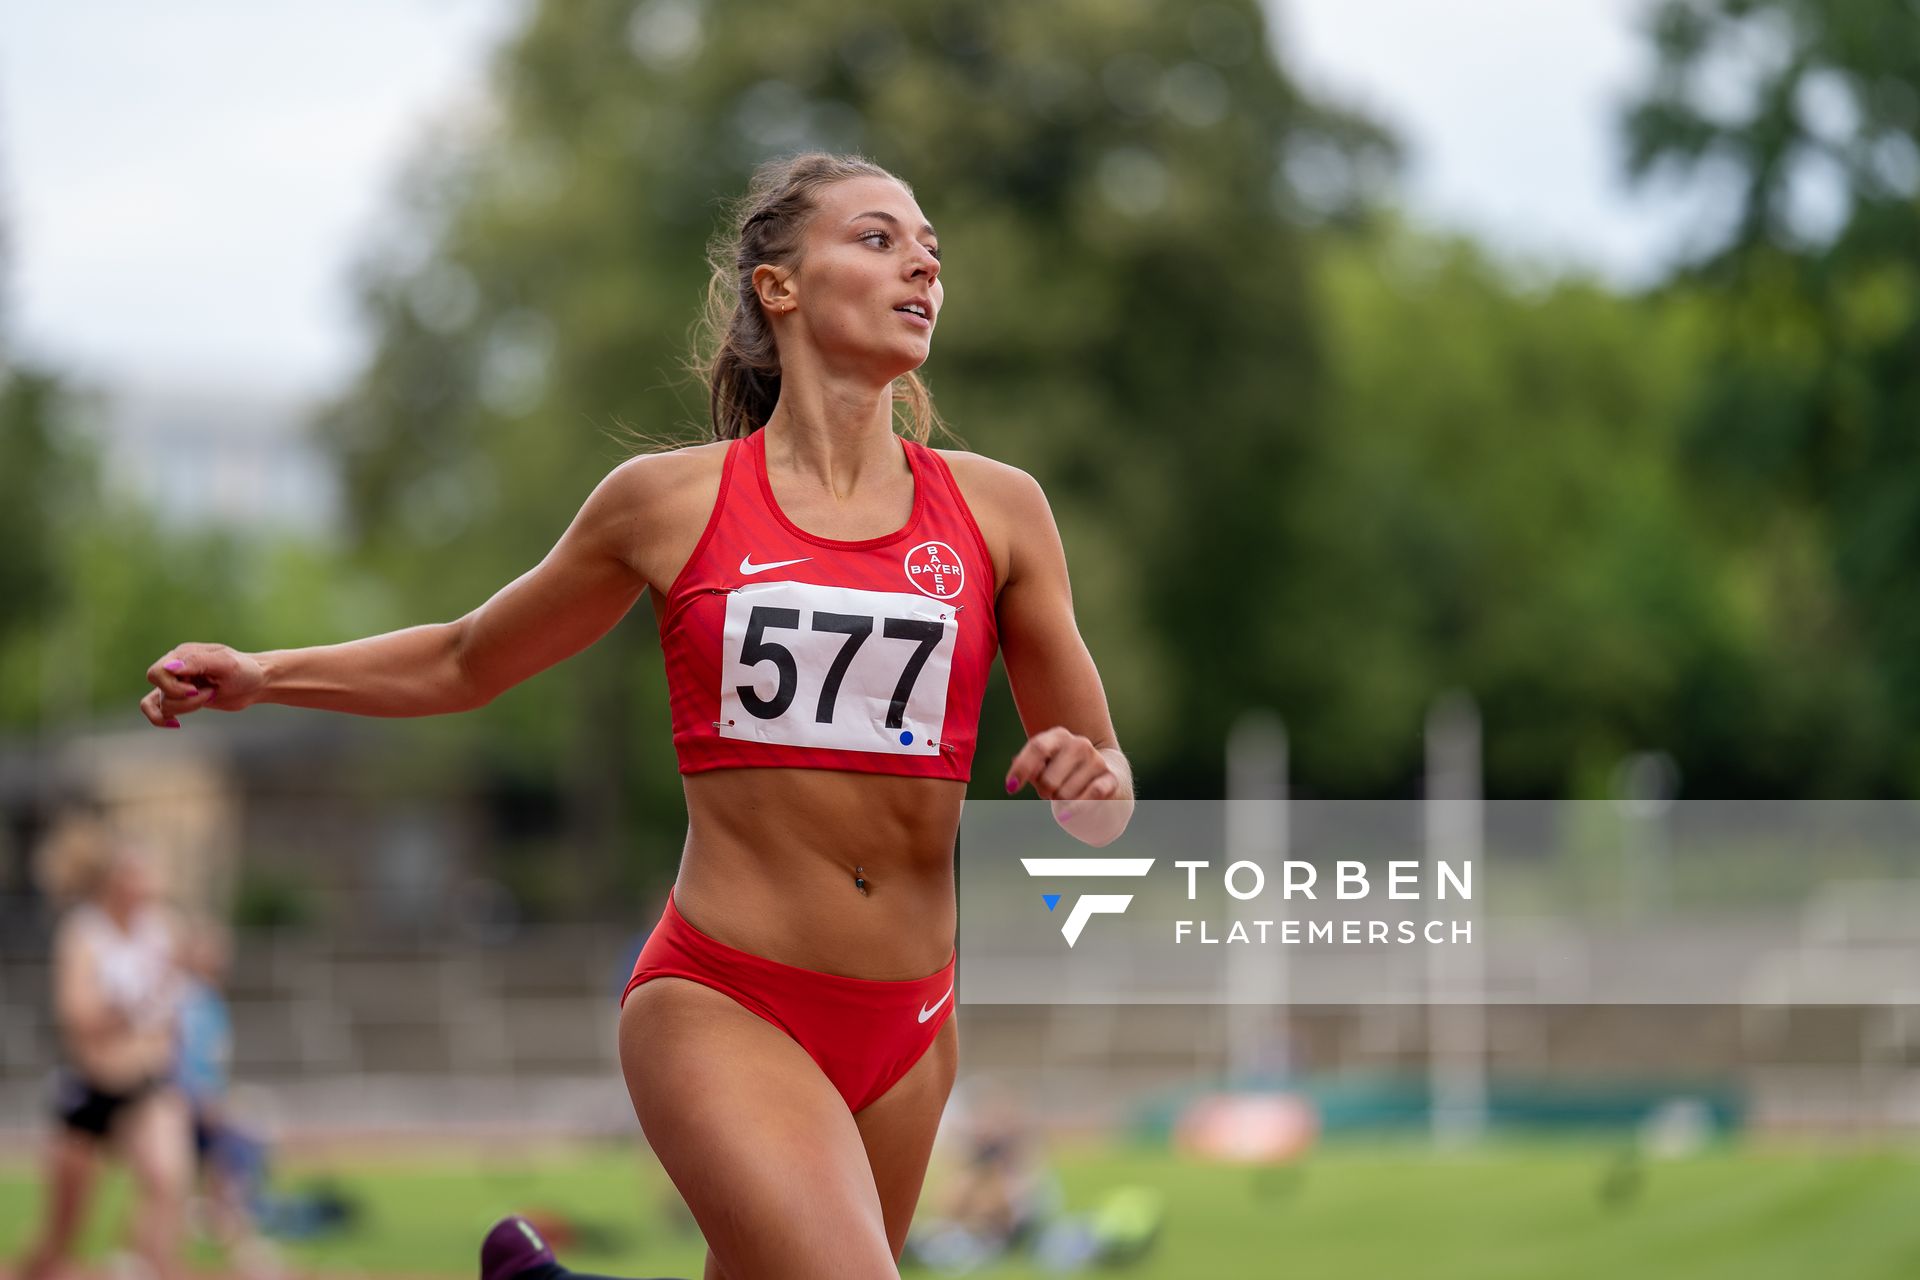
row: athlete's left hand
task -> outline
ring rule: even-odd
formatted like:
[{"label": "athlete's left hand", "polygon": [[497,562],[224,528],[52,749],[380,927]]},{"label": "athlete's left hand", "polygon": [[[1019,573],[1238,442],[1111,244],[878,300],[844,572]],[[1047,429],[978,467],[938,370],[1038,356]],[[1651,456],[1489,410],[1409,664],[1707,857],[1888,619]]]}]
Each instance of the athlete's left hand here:
[{"label": "athlete's left hand", "polygon": [[1110,758],[1085,737],[1058,725],[1033,735],[1012,761],[1007,778],[1007,792],[1012,795],[1030,780],[1038,796],[1055,801],[1113,799],[1123,794],[1122,781]]},{"label": "athlete's left hand", "polygon": [[1125,759],[1117,747],[1097,748],[1090,739],[1057,725],[1032,736],[1012,761],[1006,782],[1009,795],[1031,780],[1036,792],[1052,802],[1053,815],[1066,831],[1085,843],[1101,848],[1123,833],[1132,815],[1132,790]]}]

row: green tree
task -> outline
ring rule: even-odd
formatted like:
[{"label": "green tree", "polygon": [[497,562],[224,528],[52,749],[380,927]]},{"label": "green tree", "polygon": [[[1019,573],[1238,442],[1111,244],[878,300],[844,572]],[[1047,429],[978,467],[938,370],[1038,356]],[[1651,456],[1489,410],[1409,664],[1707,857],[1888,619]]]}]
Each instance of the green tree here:
[{"label": "green tree", "polygon": [[1824,624],[1842,646],[1859,637],[1878,670],[1866,683],[1883,691],[1897,736],[1858,784],[1876,790],[1911,792],[1920,773],[1920,600],[1911,578],[1920,553],[1920,284],[1920,49],[1913,8],[1902,0],[1864,0],[1843,6],[1799,0],[1667,0],[1649,25],[1657,65],[1648,88],[1626,117],[1633,172],[1646,181],[1671,176],[1703,192],[1728,191],[1722,230],[1676,278],[1676,286],[1704,290],[1721,302],[1719,339],[1693,413],[1693,456],[1717,493],[1720,518],[1759,539],[1786,537],[1809,524],[1820,532],[1841,599]]},{"label": "green tree", "polygon": [[90,460],[67,429],[66,400],[60,381],[48,372],[25,365],[0,371],[0,448],[9,462],[0,475],[0,544],[9,549],[0,562],[0,599],[7,603],[0,615],[0,646],[44,622],[60,606],[62,574],[57,532],[65,525],[91,474]]},{"label": "green tree", "polygon": [[1818,529],[1781,522],[1766,540],[1723,527],[1710,489],[1686,465],[1684,424],[1714,340],[1718,303],[1686,292],[1635,299],[1576,278],[1533,284],[1473,244],[1390,228],[1378,236],[1325,239],[1316,293],[1327,337],[1326,468],[1298,516],[1312,554],[1279,579],[1289,605],[1270,643],[1297,684],[1290,705],[1305,776],[1347,792],[1374,794],[1418,777],[1422,720],[1437,689],[1469,688],[1483,705],[1489,790],[1496,795],[1594,794],[1624,752],[1658,746],[1679,757],[1691,794],[1831,794],[1858,779],[1886,738],[1865,663],[1832,630],[1834,591],[1821,573]]},{"label": "green tree", "polygon": [[8,370],[0,384],[0,443],[11,462],[0,481],[0,535],[9,549],[0,579],[0,727],[41,731],[96,717],[131,727],[142,724],[136,704],[148,689],[142,674],[157,655],[183,639],[217,638],[244,648],[273,648],[292,637],[338,639],[361,633],[386,613],[327,548],[293,537],[251,529],[170,526],[111,481],[100,459],[93,398],[47,370],[25,365]]}]

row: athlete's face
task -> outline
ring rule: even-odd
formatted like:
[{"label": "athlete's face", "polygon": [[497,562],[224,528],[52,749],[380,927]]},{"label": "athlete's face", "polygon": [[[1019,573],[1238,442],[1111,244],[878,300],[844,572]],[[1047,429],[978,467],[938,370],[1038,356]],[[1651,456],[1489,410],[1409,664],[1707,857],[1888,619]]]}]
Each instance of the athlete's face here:
[{"label": "athlete's face", "polygon": [[153,870],[142,850],[127,846],[117,852],[107,872],[102,887],[102,898],[110,910],[131,912],[139,909],[156,897],[157,885]]},{"label": "athlete's face", "polygon": [[831,365],[867,365],[877,376],[889,380],[919,367],[929,355],[932,332],[943,300],[938,239],[915,200],[900,184],[889,179],[864,177],[837,182],[820,193],[817,209],[803,236],[801,259],[794,272],[768,282],[778,290],[768,307],[777,315],[784,349],[792,337],[811,344]]}]

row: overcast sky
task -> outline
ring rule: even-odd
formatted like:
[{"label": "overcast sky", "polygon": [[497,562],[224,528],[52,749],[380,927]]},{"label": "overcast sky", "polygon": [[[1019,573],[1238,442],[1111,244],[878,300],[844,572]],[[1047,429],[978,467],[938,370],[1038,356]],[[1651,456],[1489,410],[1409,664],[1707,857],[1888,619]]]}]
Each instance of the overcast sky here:
[{"label": "overcast sky", "polygon": [[[13,238],[6,323],[21,347],[102,381],[294,392],[323,392],[346,378],[363,349],[349,302],[347,270],[391,203],[394,181],[426,120],[476,96],[486,54],[522,10],[521,0],[331,0],[330,4],[266,5],[256,0],[77,0],[14,7],[0,33],[0,190]],[[1514,252],[1636,281],[1656,272],[1675,237],[1676,214],[1628,197],[1618,182],[1617,102],[1639,75],[1645,56],[1633,25],[1641,0],[1279,0],[1280,43],[1294,70],[1313,90],[1365,108],[1390,123],[1411,147],[1406,198],[1423,220],[1470,229]]]}]

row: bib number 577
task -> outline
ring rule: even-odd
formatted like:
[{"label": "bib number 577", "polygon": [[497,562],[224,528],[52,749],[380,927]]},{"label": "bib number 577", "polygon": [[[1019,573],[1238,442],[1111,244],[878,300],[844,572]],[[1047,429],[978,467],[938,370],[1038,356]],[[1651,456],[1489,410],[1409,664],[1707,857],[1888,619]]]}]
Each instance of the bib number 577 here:
[{"label": "bib number 577", "polygon": [[[798,669],[793,652],[785,645],[765,638],[766,628],[800,629],[801,610],[760,606],[752,608],[740,655],[743,664],[773,663],[780,678],[773,696],[763,698],[750,686],[742,685],[736,689],[744,709],[760,719],[774,719],[786,714],[799,688]],[[846,637],[826,670],[813,716],[817,724],[832,724],[838,694],[850,665],[874,629],[875,617],[863,614],[846,614],[822,610],[812,613],[810,629]],[[912,640],[916,645],[906,659],[892,693],[885,722],[886,728],[900,729],[913,687],[946,629],[939,623],[910,618],[886,617],[880,620],[885,638]]]},{"label": "bib number 577", "polygon": [[788,582],[766,582],[741,588],[729,594],[723,638],[720,735],[793,745],[914,754],[937,754],[959,616],[951,603],[921,596]]}]

